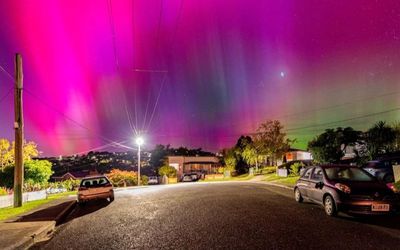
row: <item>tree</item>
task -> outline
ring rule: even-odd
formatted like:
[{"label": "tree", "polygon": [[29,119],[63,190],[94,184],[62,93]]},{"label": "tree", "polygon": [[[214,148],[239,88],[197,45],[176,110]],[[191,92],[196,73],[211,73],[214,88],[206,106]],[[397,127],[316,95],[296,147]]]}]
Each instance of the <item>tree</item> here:
[{"label": "tree", "polygon": [[235,149],[233,148],[229,149],[224,149],[222,152],[222,156],[223,156],[222,160],[222,165],[224,165],[226,170],[231,171],[231,172],[235,170],[237,163],[237,158],[235,153]]},{"label": "tree", "polygon": [[[0,167],[3,171],[5,167],[10,166],[15,164],[14,153],[15,144],[13,141],[10,145],[10,142],[6,139],[0,139]],[[34,157],[35,157],[39,156],[39,152],[37,148],[37,144],[33,142],[25,142],[23,146],[23,158],[24,162],[28,162],[29,161]]]},{"label": "tree", "polygon": [[164,175],[168,177],[176,177],[177,171],[174,167],[167,165],[165,165],[161,167],[158,171],[160,176],[164,176]]},{"label": "tree", "polygon": [[[52,168],[52,163],[46,160],[31,160],[24,163],[24,179],[26,183],[37,184],[46,184],[53,173]],[[12,165],[4,168],[0,173],[0,186],[4,186],[9,188],[13,188],[14,174],[14,165]]]},{"label": "tree", "polygon": [[275,162],[275,160],[281,158],[284,154],[286,152],[290,149],[290,145],[295,141],[286,138],[286,134],[287,133],[283,132],[284,126],[277,120],[268,120],[261,124],[257,130],[257,132],[254,137],[254,141],[257,149],[261,154],[266,156],[272,158],[272,162]]},{"label": "tree", "polygon": [[47,183],[50,177],[53,173],[52,168],[52,163],[46,160],[33,160],[26,162],[24,165],[24,176],[26,181],[30,181],[29,180],[33,183],[43,184]]},{"label": "tree", "polygon": [[365,140],[367,144],[368,152],[372,160],[380,154],[388,153],[394,151],[396,139],[396,131],[392,127],[388,125],[383,121],[379,121],[365,133]]},{"label": "tree", "polygon": [[236,164],[235,169],[238,175],[239,174],[243,174],[248,172],[249,167],[245,160],[243,158],[242,154],[248,144],[252,143],[252,139],[250,136],[246,136],[242,135],[238,140],[234,148],[233,149],[236,159]]},{"label": "tree", "polygon": [[392,127],[395,132],[395,138],[393,150],[396,151],[400,151],[400,122],[395,122],[397,123],[394,123]]},{"label": "tree", "polygon": [[13,152],[10,147],[11,147],[10,142],[6,139],[0,139],[0,167],[2,171],[3,171],[5,167],[13,164],[14,159]]},{"label": "tree", "polygon": [[250,165],[251,166],[255,166],[257,171],[258,169],[259,163],[261,163],[265,158],[265,156],[261,154],[254,142],[253,142],[246,145],[242,153],[242,156],[246,163]]},{"label": "tree", "polygon": [[343,128],[339,127],[336,129],[326,129],[325,132],[319,135],[308,143],[308,148],[311,152],[315,161],[322,163],[334,163],[339,162],[342,157],[344,156],[346,151],[349,146],[355,146],[358,144],[362,144],[362,131],[357,131],[350,127]]},{"label": "tree", "polygon": [[154,149],[151,152],[151,156],[149,162],[150,166],[154,168],[154,169],[158,169],[162,166],[163,166],[166,156],[167,157],[170,152],[170,145],[166,145],[166,146],[159,144],[160,145],[156,145]]}]

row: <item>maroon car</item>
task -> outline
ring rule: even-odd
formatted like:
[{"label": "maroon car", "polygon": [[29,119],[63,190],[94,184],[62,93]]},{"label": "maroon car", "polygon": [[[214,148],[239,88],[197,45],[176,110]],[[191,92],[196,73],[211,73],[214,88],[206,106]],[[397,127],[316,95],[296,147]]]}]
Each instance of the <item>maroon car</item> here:
[{"label": "maroon car", "polygon": [[340,211],[350,214],[391,214],[399,212],[400,206],[400,200],[399,195],[393,186],[379,181],[373,176],[367,172],[355,166],[341,165],[321,165],[319,166],[313,166],[306,169],[298,180],[294,189],[295,201],[300,202],[307,200],[319,204],[323,206],[327,215],[334,216]]}]

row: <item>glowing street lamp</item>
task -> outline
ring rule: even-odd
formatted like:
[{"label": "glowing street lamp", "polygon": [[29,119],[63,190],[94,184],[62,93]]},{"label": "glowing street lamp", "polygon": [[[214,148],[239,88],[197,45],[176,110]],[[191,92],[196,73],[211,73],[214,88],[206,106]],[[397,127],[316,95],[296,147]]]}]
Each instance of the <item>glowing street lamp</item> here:
[{"label": "glowing street lamp", "polygon": [[141,158],[140,160],[141,152],[141,145],[145,144],[144,143],[144,139],[141,137],[137,137],[135,141],[138,146],[138,186],[140,186],[140,168]]}]

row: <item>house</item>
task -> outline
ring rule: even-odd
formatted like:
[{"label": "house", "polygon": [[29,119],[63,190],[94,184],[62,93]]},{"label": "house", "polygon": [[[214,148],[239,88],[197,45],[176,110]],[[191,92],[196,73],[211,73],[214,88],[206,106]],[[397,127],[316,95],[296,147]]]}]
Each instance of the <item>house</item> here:
[{"label": "house", "polygon": [[288,162],[298,160],[311,160],[313,159],[311,153],[307,151],[299,149],[289,149],[289,151],[285,153],[284,158],[285,156],[286,162]]},{"label": "house", "polygon": [[217,173],[217,170],[221,165],[218,157],[212,156],[168,156],[168,165],[174,167],[177,171],[177,176],[179,180],[183,174],[188,173],[193,173],[193,172],[205,174],[213,174]]},{"label": "house", "polygon": [[93,175],[98,175],[98,172],[96,171],[82,170],[84,171],[74,171],[68,172],[64,174],[61,176],[56,176],[52,177],[54,181],[59,182],[59,181],[74,180],[79,180],[88,176]]}]

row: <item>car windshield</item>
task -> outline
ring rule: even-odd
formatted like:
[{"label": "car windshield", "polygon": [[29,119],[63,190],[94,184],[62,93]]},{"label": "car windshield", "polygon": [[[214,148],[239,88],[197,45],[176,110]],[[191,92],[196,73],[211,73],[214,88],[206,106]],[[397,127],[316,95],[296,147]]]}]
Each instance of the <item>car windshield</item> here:
[{"label": "car windshield", "polygon": [[353,181],[374,181],[375,179],[367,173],[364,171],[358,168],[354,167],[345,168],[341,167],[333,167],[329,168],[326,168],[325,171],[328,178],[328,179],[336,181],[340,180]]},{"label": "car windshield", "polygon": [[110,183],[109,182],[106,177],[99,177],[97,178],[83,179],[80,186],[83,187],[99,187],[104,186]]}]

